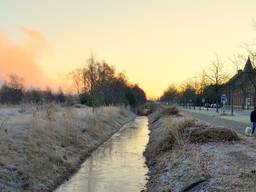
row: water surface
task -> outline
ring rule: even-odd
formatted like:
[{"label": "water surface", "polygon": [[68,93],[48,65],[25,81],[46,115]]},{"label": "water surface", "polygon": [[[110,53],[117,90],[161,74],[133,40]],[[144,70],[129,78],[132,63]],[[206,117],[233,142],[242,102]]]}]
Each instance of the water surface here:
[{"label": "water surface", "polygon": [[127,124],[107,142],[96,150],[82,165],[81,168],[70,180],[59,187],[55,192],[137,192],[141,191],[146,183],[146,174],[148,170],[144,162],[143,152],[148,141],[148,121],[147,117],[137,117],[135,120]]}]

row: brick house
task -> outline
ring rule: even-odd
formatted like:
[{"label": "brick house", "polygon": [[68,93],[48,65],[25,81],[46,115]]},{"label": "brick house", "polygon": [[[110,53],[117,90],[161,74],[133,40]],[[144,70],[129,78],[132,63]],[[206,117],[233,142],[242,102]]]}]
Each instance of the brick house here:
[{"label": "brick house", "polygon": [[238,72],[227,82],[225,86],[226,94],[228,98],[228,105],[232,105],[232,101],[234,106],[240,107],[244,109],[244,108],[248,108],[256,105],[256,93],[255,95],[256,90],[256,71],[251,62],[250,58],[248,56],[248,60],[247,60],[243,70],[238,70]]}]

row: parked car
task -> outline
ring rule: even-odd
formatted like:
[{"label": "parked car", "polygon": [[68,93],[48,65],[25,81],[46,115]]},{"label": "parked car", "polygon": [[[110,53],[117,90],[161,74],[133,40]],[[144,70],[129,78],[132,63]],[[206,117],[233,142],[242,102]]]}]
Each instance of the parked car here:
[{"label": "parked car", "polygon": [[217,105],[215,104],[211,104],[210,108],[211,107],[212,108],[216,108]]},{"label": "parked car", "polygon": [[207,108],[211,107],[210,106],[210,104],[209,103],[205,103],[204,107]]},{"label": "parked car", "polygon": [[220,108],[222,106],[219,104],[213,103],[215,104],[211,104],[211,108],[218,108],[216,107]]}]

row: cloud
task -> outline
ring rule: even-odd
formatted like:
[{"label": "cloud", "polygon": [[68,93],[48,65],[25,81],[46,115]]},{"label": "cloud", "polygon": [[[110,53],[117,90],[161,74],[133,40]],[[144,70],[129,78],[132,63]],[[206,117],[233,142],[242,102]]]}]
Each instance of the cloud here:
[{"label": "cloud", "polygon": [[39,31],[34,29],[30,29],[22,26],[21,31],[23,34],[24,38],[22,42],[16,42],[10,39],[8,35],[0,32],[0,77],[5,78],[10,74],[15,74],[23,78],[26,86],[41,87],[45,87],[47,84],[50,85],[50,81],[43,72],[37,62],[41,52],[47,48],[47,38]]},{"label": "cloud", "polygon": [[47,41],[46,37],[43,35],[45,34],[43,34],[37,30],[33,29],[29,29],[29,28],[23,26],[22,28],[21,26],[21,30],[26,36],[27,34],[27,37],[34,39],[36,41],[41,42],[41,44],[45,44]]}]

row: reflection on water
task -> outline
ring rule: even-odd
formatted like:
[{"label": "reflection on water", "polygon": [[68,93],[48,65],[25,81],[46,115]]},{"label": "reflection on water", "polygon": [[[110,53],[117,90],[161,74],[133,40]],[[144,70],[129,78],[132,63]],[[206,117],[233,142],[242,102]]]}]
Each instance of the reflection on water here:
[{"label": "reflection on water", "polygon": [[132,122],[124,126],[124,129],[115,135],[107,142],[94,152],[83,164],[80,170],[67,182],[62,185],[56,192],[132,192],[141,191],[146,183],[146,178],[147,168],[144,163],[143,152],[148,141],[148,123],[146,117],[138,117]]}]

